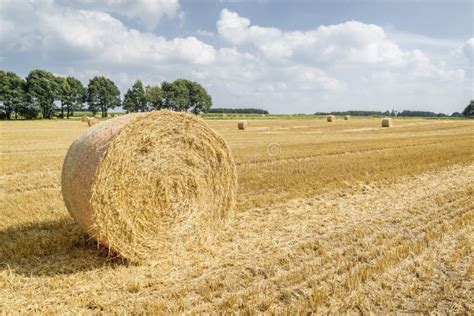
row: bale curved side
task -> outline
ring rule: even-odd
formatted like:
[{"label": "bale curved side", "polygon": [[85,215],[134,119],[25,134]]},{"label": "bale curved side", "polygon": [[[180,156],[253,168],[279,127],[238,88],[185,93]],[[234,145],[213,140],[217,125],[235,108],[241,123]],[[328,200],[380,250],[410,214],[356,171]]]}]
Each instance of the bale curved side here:
[{"label": "bale curved side", "polygon": [[89,129],[77,139],[71,145],[65,158],[62,170],[62,194],[67,208],[70,214],[83,229],[93,237],[97,233],[92,229],[93,219],[93,213],[89,202],[92,194],[91,189],[96,170],[111,141],[122,127],[136,117],[136,115],[127,116],[104,122]]}]

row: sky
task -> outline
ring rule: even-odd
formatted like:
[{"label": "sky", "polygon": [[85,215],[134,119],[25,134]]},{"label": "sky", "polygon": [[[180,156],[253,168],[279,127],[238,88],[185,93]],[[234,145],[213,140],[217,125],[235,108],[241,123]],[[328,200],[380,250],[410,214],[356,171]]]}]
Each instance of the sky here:
[{"label": "sky", "polygon": [[0,0],[0,69],[12,71],[24,77],[33,69],[45,69],[62,76],[75,76],[85,84],[97,74],[112,78],[123,93],[139,78],[146,85],[154,85],[181,77],[201,83],[213,98],[214,107],[258,107],[276,113],[307,113],[351,110],[422,110],[447,113],[462,111],[474,96],[474,0],[392,1],[345,0],[285,1],[262,1],[95,0]]}]

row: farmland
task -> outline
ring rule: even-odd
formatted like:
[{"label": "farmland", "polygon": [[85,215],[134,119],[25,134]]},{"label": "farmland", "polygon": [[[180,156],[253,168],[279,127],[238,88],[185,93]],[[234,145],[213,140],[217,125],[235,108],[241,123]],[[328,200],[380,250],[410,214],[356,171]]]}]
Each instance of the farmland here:
[{"label": "farmland", "polygon": [[62,163],[69,146],[87,127],[82,121],[57,120],[0,122],[1,175],[0,244],[0,311],[57,313],[72,312],[113,312],[120,313],[250,311],[285,313],[314,311],[323,313],[340,312],[473,313],[474,269],[474,121],[397,119],[393,128],[380,128],[380,119],[371,118],[344,120],[328,123],[322,119],[262,119],[249,120],[249,129],[240,131],[235,120],[208,120],[209,125],[227,140],[236,162],[239,184],[235,211],[212,242],[176,249],[164,258],[144,264],[132,264],[99,251],[68,214],[62,199],[60,181]]}]

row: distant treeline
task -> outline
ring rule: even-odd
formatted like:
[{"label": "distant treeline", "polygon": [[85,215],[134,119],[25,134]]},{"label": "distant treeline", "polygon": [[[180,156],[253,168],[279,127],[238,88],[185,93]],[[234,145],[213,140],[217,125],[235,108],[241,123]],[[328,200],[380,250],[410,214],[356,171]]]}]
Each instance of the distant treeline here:
[{"label": "distant treeline", "polygon": [[458,112],[455,112],[450,115],[443,113],[438,113],[427,111],[420,111],[404,110],[400,112],[395,110],[389,111],[345,111],[323,112],[316,112],[315,115],[336,115],[367,116],[386,116],[409,117],[470,117],[474,116],[474,101],[471,100],[471,102],[465,109],[462,113]]},{"label": "distant treeline", "polygon": [[163,81],[160,85],[144,86],[139,79],[128,89],[122,101],[120,90],[112,80],[103,76],[97,76],[89,80],[88,86],[84,86],[80,80],[71,76],[65,77],[57,76],[47,70],[32,70],[25,79],[12,72],[0,70],[0,119],[22,118],[27,119],[62,117],[70,117],[76,112],[87,110],[93,114],[100,113],[102,117],[106,117],[109,110],[120,106],[127,112],[143,112],[162,109],[191,112],[196,114],[208,112],[212,105],[212,99],[204,87],[198,83],[185,79],[177,79],[172,82]]},{"label": "distant treeline", "polygon": [[213,108],[208,111],[208,113],[222,113],[231,114],[235,113],[236,114],[268,114],[270,113],[266,110],[255,108]]}]

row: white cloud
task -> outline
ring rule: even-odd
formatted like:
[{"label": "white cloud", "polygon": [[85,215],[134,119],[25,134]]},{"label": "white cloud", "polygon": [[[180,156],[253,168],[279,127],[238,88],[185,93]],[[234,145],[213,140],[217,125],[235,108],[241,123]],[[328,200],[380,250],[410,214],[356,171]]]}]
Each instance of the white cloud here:
[{"label": "white cloud", "polygon": [[[217,26],[219,36],[225,41],[241,49],[252,50],[261,58],[272,64],[268,67],[283,67],[294,70],[287,73],[286,79],[295,82],[301,78],[307,69],[318,69],[320,76],[324,76],[337,83],[325,87],[337,86],[337,89],[328,89],[324,92],[308,92],[320,107],[329,109],[336,104],[340,107],[354,107],[365,108],[374,105],[380,107],[382,103],[387,107],[406,107],[423,109],[429,107],[438,111],[449,111],[442,106],[467,97],[464,88],[470,84],[463,68],[453,67],[454,63],[447,54],[446,44],[453,48],[453,43],[442,42],[446,60],[433,60],[424,52],[419,49],[402,49],[380,26],[353,21],[327,26],[322,25],[312,30],[302,31],[286,31],[273,27],[263,27],[251,24],[251,20],[225,9],[221,11]],[[440,44],[423,37],[422,46]],[[450,97],[439,96],[441,90]],[[307,87],[315,83],[309,82]]]},{"label": "white cloud", "polygon": [[[13,24],[19,27],[20,36],[13,34],[2,35],[0,43],[12,50],[18,49],[22,50],[39,51],[44,54],[44,58],[56,59],[61,56],[70,59],[70,53],[76,58],[80,58],[92,63],[127,65],[146,64],[150,67],[155,63],[175,63],[184,62],[194,64],[204,64],[212,62],[215,57],[215,49],[193,37],[181,38],[176,38],[169,40],[151,33],[144,33],[137,30],[128,28],[119,20],[104,12],[71,8],[54,5],[37,5],[30,3],[23,6],[20,13],[15,3],[11,3],[0,10],[0,17],[4,24]],[[35,19],[28,19],[28,23],[18,23],[18,18],[27,18],[31,16]],[[10,11],[16,11],[16,14],[12,16]]]},{"label": "white cloud", "polygon": [[251,24],[249,19],[241,17],[236,13],[223,9],[217,24],[218,31],[222,38],[235,45],[253,45],[268,58],[280,59],[285,58],[303,58],[312,62],[322,62],[331,61],[336,59],[340,62],[359,63],[381,63],[398,65],[403,63],[405,55],[397,45],[387,39],[384,30],[379,26],[352,21],[341,24],[328,26],[321,26],[314,30],[285,32],[276,28],[261,27]]},{"label": "white cloud", "polygon": [[469,40],[465,42],[461,49],[465,57],[472,63],[474,63],[474,38],[470,38]]},{"label": "white cloud", "polygon": [[140,24],[144,26],[150,31],[156,28],[157,25],[162,17],[166,16],[170,18],[180,18],[183,14],[180,9],[180,6],[177,0],[58,0],[58,2],[65,5],[78,7],[83,9],[101,11],[112,14],[116,14],[138,22]]},{"label": "white cloud", "polygon": [[[250,45],[254,47],[269,60],[284,61],[290,60],[296,63],[304,63],[321,67],[365,67],[370,66],[395,69],[418,67],[431,67],[428,57],[419,50],[403,50],[393,41],[389,39],[382,28],[376,25],[352,21],[340,24],[327,26],[322,25],[313,30],[305,31],[294,31],[286,32],[276,28],[263,27],[252,25],[249,19],[240,16],[224,8],[221,12],[217,25],[219,35],[225,40],[232,44],[239,46]],[[443,72],[429,71],[432,75],[450,74]]]}]

